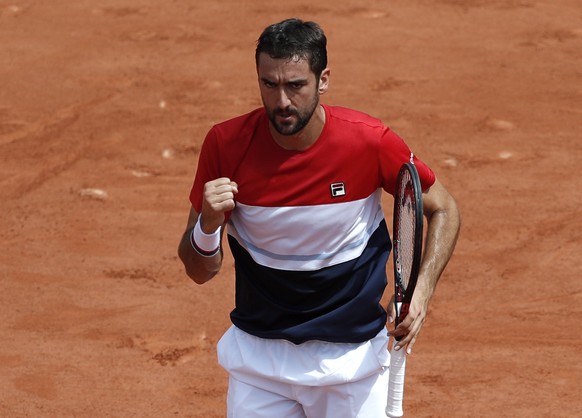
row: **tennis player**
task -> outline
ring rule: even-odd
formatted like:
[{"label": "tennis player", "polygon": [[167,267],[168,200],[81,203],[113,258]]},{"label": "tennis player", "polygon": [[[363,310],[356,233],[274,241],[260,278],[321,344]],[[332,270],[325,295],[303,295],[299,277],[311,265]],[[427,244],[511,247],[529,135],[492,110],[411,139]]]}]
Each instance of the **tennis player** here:
[{"label": "tennis player", "polygon": [[258,41],[255,55],[258,81],[263,107],[211,127],[204,140],[190,197],[192,206],[186,230],[179,245],[179,254],[188,276],[201,285],[219,273],[224,255],[221,244],[224,231],[235,261],[236,294],[231,326],[218,343],[218,361],[229,372],[228,417],[342,418],[385,416],[389,364],[387,314],[380,302],[387,283],[386,265],[392,245],[381,205],[382,192],[392,193],[400,166],[411,159],[416,165],[422,182],[425,213],[428,220],[425,254],[409,316],[392,334],[403,337],[398,347],[411,350],[425,319],[428,305],[438,280],[453,251],[461,222],[456,203],[428,166],[419,159],[396,133],[377,119],[357,111],[320,103],[320,97],[329,89],[330,71],[327,65],[326,35],[316,23],[289,19],[265,28]]}]

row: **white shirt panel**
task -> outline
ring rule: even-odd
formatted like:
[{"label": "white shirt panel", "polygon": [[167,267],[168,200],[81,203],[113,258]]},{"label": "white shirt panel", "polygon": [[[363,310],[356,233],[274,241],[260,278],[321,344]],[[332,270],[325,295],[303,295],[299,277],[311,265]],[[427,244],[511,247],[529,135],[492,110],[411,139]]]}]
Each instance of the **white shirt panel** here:
[{"label": "white shirt panel", "polygon": [[257,263],[268,267],[285,270],[302,271],[316,270],[354,259],[361,255],[369,239],[384,217],[380,203],[381,191],[378,190],[365,199],[335,204],[282,207],[263,207],[246,205],[238,203],[229,222],[228,231],[250,254]]}]

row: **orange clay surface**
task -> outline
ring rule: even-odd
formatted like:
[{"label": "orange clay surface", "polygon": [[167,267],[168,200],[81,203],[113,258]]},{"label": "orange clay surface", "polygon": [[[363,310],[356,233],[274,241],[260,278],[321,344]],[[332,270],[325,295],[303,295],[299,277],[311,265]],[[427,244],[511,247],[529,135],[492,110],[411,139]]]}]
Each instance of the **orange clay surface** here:
[{"label": "orange clay surface", "polygon": [[[1,0],[0,15],[0,417],[224,417],[228,375],[217,365],[214,345],[228,326],[233,302],[232,259],[228,250],[222,271],[211,283],[197,287],[185,274],[175,252],[189,212],[188,196],[201,143],[210,125],[260,106],[254,66],[254,43],[264,26],[292,16],[320,22],[328,36],[332,85],[323,102],[359,109],[385,120],[433,169],[459,202],[464,222],[457,250],[438,287],[427,320],[408,365],[405,407],[407,417],[582,417],[582,288],[580,260],[582,236],[582,181],[578,173],[582,157],[582,3],[578,0],[373,0],[272,2],[267,0],[173,1],[135,0]],[[386,198],[386,214],[391,217],[391,200]]]}]

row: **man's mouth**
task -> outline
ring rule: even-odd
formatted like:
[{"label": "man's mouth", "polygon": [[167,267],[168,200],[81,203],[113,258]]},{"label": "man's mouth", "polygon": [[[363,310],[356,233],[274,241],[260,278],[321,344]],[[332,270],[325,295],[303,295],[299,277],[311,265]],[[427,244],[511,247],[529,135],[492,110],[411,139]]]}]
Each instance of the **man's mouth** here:
[{"label": "man's mouth", "polygon": [[289,110],[285,110],[285,111],[280,110],[276,112],[276,115],[284,119],[288,119],[295,115],[295,112]]}]

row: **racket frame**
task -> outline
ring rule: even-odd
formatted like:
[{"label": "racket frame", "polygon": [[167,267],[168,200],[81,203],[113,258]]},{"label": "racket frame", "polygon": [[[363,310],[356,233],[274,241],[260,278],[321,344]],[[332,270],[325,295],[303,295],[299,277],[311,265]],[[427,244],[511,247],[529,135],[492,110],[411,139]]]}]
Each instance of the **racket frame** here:
[{"label": "racket frame", "polygon": [[[395,291],[394,300],[396,314],[395,321],[395,327],[405,319],[408,313],[410,304],[419,273],[422,254],[423,224],[423,216],[422,189],[417,170],[412,162],[403,164],[399,172],[394,198],[393,227],[393,240],[394,282]],[[404,288],[402,281],[401,271],[399,267],[400,243],[399,245],[400,229],[398,224],[400,209],[403,176],[408,174],[412,183],[413,200],[415,205],[415,222],[413,258],[408,286]],[[393,350],[400,338],[395,336],[391,355],[387,404],[385,413],[389,418],[403,417],[403,402],[406,361],[406,355],[403,349]]]},{"label": "racket frame", "polygon": [[[394,300],[396,312],[395,327],[406,318],[418,276],[422,254],[423,220],[422,188],[419,176],[416,168],[414,164],[409,162],[402,165],[398,176],[396,192],[394,199],[393,226],[393,259],[394,279],[395,295]],[[402,178],[408,173],[412,184],[413,197],[415,204],[415,230],[413,260],[408,286],[404,288],[399,262],[400,246],[399,241],[400,233],[398,225],[398,214],[400,210],[399,206],[401,201],[400,194]]]}]

